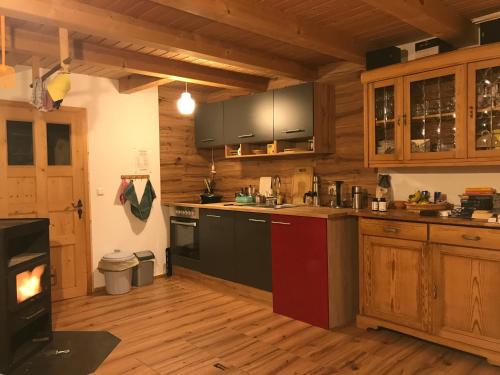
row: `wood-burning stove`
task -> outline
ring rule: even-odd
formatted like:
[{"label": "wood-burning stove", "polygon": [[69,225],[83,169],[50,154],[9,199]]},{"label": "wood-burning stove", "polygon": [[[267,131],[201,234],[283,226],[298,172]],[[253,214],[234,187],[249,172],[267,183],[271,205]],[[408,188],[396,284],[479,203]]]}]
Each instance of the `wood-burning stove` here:
[{"label": "wood-burning stove", "polygon": [[0,368],[0,373],[7,373],[13,368],[42,347],[52,339],[49,237],[49,219],[1,219],[0,224]]}]

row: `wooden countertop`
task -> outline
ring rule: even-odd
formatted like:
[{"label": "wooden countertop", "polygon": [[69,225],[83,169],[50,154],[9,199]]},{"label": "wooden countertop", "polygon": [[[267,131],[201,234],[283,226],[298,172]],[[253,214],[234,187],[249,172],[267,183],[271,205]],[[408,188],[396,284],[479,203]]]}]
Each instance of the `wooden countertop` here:
[{"label": "wooden countertop", "polygon": [[351,214],[360,217],[371,218],[389,220],[393,220],[428,223],[435,224],[454,225],[474,227],[483,227],[500,229],[500,224],[489,223],[485,220],[475,219],[468,219],[445,217],[438,217],[420,216],[419,214],[402,209],[392,209],[384,213],[380,212],[374,212],[367,209],[352,211]]},{"label": "wooden countertop", "polygon": [[380,219],[389,220],[395,220],[436,224],[452,225],[456,225],[472,227],[482,227],[500,229],[500,224],[489,223],[485,220],[474,219],[468,220],[468,219],[445,217],[435,217],[421,216],[417,213],[394,209],[384,213],[378,212],[374,212],[368,209],[356,210],[349,208],[337,209],[326,207],[320,207],[300,206],[288,208],[276,209],[272,208],[238,205],[233,202],[225,202],[208,204],[190,203],[168,202],[162,204],[169,206],[173,205],[180,206],[233,211],[272,214],[298,216],[319,218],[330,219],[347,216],[351,216]]},{"label": "wooden countertop", "polygon": [[354,211],[350,208],[346,208],[338,209],[326,207],[319,207],[301,206],[282,208],[279,209],[263,207],[237,205],[232,202],[226,202],[206,204],[191,203],[168,202],[163,204],[169,206],[174,205],[188,207],[195,207],[207,209],[212,209],[232,211],[247,212],[284,215],[298,216],[318,218],[329,219],[351,215]]}]

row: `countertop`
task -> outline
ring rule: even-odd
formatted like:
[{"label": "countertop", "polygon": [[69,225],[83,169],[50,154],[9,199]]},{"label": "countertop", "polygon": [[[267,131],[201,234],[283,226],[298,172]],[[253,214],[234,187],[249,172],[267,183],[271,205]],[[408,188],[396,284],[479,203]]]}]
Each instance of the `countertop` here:
[{"label": "countertop", "polygon": [[180,206],[222,210],[259,213],[283,215],[299,216],[329,219],[350,216],[390,220],[395,220],[436,224],[455,225],[474,227],[482,227],[500,229],[500,224],[489,223],[485,220],[475,219],[468,219],[445,217],[437,217],[421,216],[416,213],[407,211],[403,209],[391,209],[384,213],[380,212],[374,212],[368,209],[356,210],[349,208],[338,209],[326,207],[319,207],[301,206],[278,209],[262,207],[236,205],[232,202],[225,202],[208,204],[190,203],[168,202],[163,204],[169,206],[173,205]]},{"label": "countertop", "polygon": [[402,209],[393,209],[386,212],[374,212],[367,209],[354,211],[350,214],[360,217],[380,219],[427,223],[435,224],[454,225],[476,227],[483,227],[500,229],[500,224],[489,223],[485,220],[477,219],[469,219],[446,217],[438,217],[420,216],[419,214]]},{"label": "countertop", "polygon": [[190,207],[195,207],[207,209],[212,209],[245,212],[249,212],[267,214],[287,215],[329,219],[352,215],[353,211],[351,208],[346,208],[338,209],[326,207],[297,206],[278,209],[274,208],[260,207],[244,205],[238,205],[233,202],[226,202],[206,204],[192,203],[167,202],[163,204],[168,206],[172,205]]}]

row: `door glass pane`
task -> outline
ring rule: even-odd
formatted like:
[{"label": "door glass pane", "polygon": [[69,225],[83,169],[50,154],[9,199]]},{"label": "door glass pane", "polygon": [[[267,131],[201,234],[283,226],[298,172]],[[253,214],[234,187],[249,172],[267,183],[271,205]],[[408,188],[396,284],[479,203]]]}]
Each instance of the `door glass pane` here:
[{"label": "door glass pane", "polygon": [[71,165],[71,140],[70,135],[71,129],[69,124],[61,124],[47,123],[47,153],[48,165]]},{"label": "door glass pane", "polygon": [[33,146],[33,127],[31,122],[7,120],[6,124],[7,126],[7,141],[8,161],[8,165],[34,165]]},{"label": "door glass pane", "polygon": [[394,86],[375,88],[375,128],[376,154],[393,154],[395,151],[395,126],[394,103]]},{"label": "door glass pane", "polygon": [[434,78],[412,82],[410,86],[411,126],[411,153],[434,152],[441,152],[455,150],[456,144],[455,83],[455,74]]},{"label": "door glass pane", "polygon": [[483,69],[476,71],[476,150],[500,150],[500,67],[493,67],[491,68]]}]

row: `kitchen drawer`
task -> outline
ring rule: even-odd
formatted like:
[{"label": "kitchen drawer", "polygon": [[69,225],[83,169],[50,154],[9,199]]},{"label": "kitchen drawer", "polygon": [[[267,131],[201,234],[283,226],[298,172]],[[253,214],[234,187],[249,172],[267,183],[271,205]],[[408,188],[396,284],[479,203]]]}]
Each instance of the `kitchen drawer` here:
[{"label": "kitchen drawer", "polygon": [[360,233],[363,235],[368,235],[404,239],[408,240],[427,241],[427,224],[407,222],[388,220],[368,219],[362,218],[360,221]]},{"label": "kitchen drawer", "polygon": [[469,247],[488,248],[486,249],[500,250],[500,230],[457,226],[449,225],[434,225],[430,225],[430,241],[434,243],[450,244]]}]

